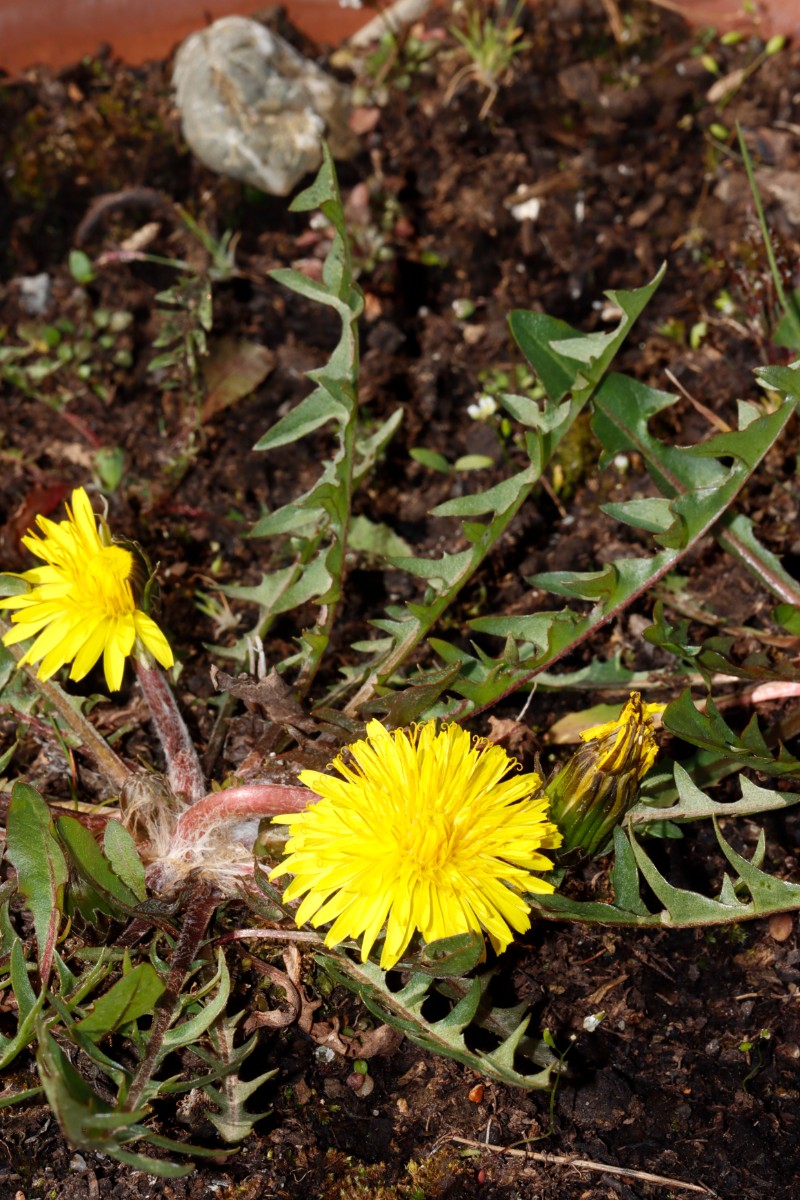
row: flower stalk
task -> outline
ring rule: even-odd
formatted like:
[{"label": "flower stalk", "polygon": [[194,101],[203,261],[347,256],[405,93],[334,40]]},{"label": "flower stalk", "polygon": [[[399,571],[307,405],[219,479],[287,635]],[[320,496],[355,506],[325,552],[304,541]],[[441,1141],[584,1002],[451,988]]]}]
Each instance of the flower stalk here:
[{"label": "flower stalk", "polygon": [[231,787],[207,794],[181,813],[176,823],[173,834],[173,844],[181,844],[201,840],[218,822],[249,817],[273,817],[285,812],[298,813],[320,798],[308,788],[279,784],[246,784]]},{"label": "flower stalk", "polygon": [[206,786],[197,752],[188,730],[178,708],[174,694],[166,677],[160,669],[152,665],[147,665],[138,658],[134,658],[134,669],[151,713],[153,724],[163,748],[167,766],[167,776],[170,787],[175,796],[192,806],[206,794]]}]

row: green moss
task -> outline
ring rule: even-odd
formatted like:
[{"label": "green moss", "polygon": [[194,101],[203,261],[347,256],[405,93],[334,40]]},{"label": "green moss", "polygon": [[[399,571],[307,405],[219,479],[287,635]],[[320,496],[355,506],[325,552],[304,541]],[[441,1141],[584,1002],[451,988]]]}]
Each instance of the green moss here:
[{"label": "green moss", "polygon": [[393,1169],[385,1163],[373,1164],[355,1163],[352,1158],[335,1151],[329,1151],[326,1157],[327,1174],[318,1200],[440,1200],[453,1194],[453,1182],[464,1168],[449,1150],[441,1150],[422,1161],[408,1162],[402,1177],[395,1182],[387,1182],[387,1176]]},{"label": "green moss", "polygon": [[597,456],[597,444],[592,434],[590,424],[591,418],[588,413],[582,413],[573,424],[563,439],[552,460],[551,475],[557,494],[562,501],[569,500],[590,471],[594,470]]}]

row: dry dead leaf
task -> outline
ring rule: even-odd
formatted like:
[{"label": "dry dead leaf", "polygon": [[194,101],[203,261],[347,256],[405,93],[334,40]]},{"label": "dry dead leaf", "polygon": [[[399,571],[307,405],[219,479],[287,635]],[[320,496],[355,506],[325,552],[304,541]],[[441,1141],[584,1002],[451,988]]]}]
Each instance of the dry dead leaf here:
[{"label": "dry dead leaf", "polygon": [[272,371],[275,364],[275,355],[266,347],[254,342],[232,338],[222,338],[211,345],[209,356],[203,361],[203,374],[208,389],[200,420],[205,423],[255,390]]}]

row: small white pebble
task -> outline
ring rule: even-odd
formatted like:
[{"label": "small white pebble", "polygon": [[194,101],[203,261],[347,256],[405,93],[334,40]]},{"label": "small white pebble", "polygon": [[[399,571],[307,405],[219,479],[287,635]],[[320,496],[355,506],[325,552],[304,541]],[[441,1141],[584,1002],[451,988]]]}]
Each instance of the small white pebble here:
[{"label": "small white pebble", "polygon": [[530,220],[533,221],[537,220],[541,210],[541,199],[534,197],[528,200],[512,206],[510,211],[513,217],[518,221]]}]

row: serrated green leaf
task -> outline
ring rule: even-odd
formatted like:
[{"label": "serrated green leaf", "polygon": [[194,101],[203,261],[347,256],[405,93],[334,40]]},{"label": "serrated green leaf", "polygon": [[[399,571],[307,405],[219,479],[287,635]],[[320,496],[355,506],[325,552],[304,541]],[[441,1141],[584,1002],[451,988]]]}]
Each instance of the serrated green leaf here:
[{"label": "serrated green leaf", "polygon": [[766,773],[778,775],[795,774],[800,770],[800,762],[789,755],[782,747],[777,757],[773,756],[760,734],[755,717],[750,723],[744,735],[736,735],[723,719],[709,697],[704,714],[695,707],[688,688],[677,700],[668,705],[663,716],[665,727],[684,740],[705,749],[721,753],[728,758],[753,766]]},{"label": "serrated green leaf", "polygon": [[301,439],[331,421],[340,421],[343,415],[341,407],[330,394],[322,389],[316,389],[313,393],[304,399],[284,417],[279,420],[252,448],[256,451],[273,450]]},{"label": "serrated green leaf", "polygon": [[642,530],[655,533],[663,533],[670,529],[675,519],[675,515],[671,508],[669,499],[661,497],[654,497],[601,505],[601,510],[616,520]]},{"label": "serrated green leaf", "polygon": [[241,1047],[235,1049],[234,1040],[236,1027],[242,1015],[241,1011],[232,1017],[219,1019],[210,1029],[209,1036],[216,1058],[204,1053],[204,1061],[217,1062],[221,1069],[221,1088],[206,1083],[203,1087],[204,1093],[216,1108],[218,1112],[209,1112],[209,1118],[225,1141],[239,1142],[251,1132],[255,1122],[269,1115],[265,1112],[249,1113],[245,1106],[248,1099],[257,1089],[277,1074],[277,1070],[269,1070],[245,1082],[239,1075],[240,1067],[256,1047],[259,1035],[255,1034]]},{"label": "serrated green leaf", "polygon": [[388,558],[394,556],[411,555],[412,551],[408,543],[385,523],[375,522],[363,515],[352,517],[349,530],[349,545],[351,550],[370,556],[381,558]]},{"label": "serrated green leaf", "polygon": [[165,1033],[163,1044],[163,1054],[173,1051],[196,1042],[209,1027],[224,1011],[230,991],[230,977],[224,954],[220,948],[217,958],[217,971],[208,988],[217,987],[216,995],[206,1003],[199,1007],[198,1011]]},{"label": "serrated green leaf", "polygon": [[637,840],[632,835],[631,843],[638,867],[654,894],[665,907],[661,915],[661,923],[668,926],[689,927],[711,923],[722,923],[732,920],[740,920],[746,913],[747,906],[741,903],[729,904],[675,887],[666,881]]},{"label": "serrated green leaf", "polygon": [[696,456],[708,458],[730,457],[742,463],[749,472],[753,471],[785,426],[794,409],[794,405],[784,405],[773,413],[769,413],[749,422],[745,429],[717,434],[703,442],[683,448],[686,456]]},{"label": "serrated green leaf", "polygon": [[[761,418],[736,436],[753,442],[728,471],[713,459],[688,459],[684,453],[676,470],[696,483],[692,490],[680,493],[681,481],[665,470],[664,479],[668,487],[675,483],[676,495],[670,506],[676,518],[668,533],[658,538],[668,546],[650,558],[622,558],[595,573],[559,572],[535,576],[530,582],[561,594],[590,601],[596,606],[588,617],[578,619],[575,613],[537,614],[536,618],[479,618],[470,622],[472,630],[513,638],[518,643],[527,640],[528,627],[537,629],[538,654],[520,653],[523,669],[516,674],[517,682],[529,683],[539,670],[550,665],[672,569],[684,554],[719,520],[748,477],[751,466],[762,457],[788,421],[791,406],[786,405],[768,418]],[[630,397],[633,382],[613,376],[604,382],[595,400],[600,417],[607,422],[602,434],[606,446],[649,444],[646,420],[638,409],[621,403]],[[512,689],[508,674],[500,672],[491,687],[484,683],[479,702],[483,706]],[[756,742],[756,725],[742,741],[754,760],[770,761]],[[644,389],[643,410],[654,409],[661,403]],[[777,770],[787,769],[783,760]]]},{"label": "serrated green leaf", "polygon": [[474,931],[437,940],[423,946],[419,959],[419,969],[427,974],[440,978],[464,976],[485,959],[485,944],[483,935]]},{"label": "serrated green leaf", "polygon": [[508,319],[512,333],[520,348],[536,371],[552,401],[559,401],[571,390],[586,391],[586,399],[599,382],[631,328],[662,281],[666,267],[662,266],[652,281],[644,287],[630,291],[606,292],[611,304],[621,309],[622,317],[617,328],[609,333],[583,335],[562,322],[538,313],[515,310]]},{"label": "serrated green leaf", "polygon": [[751,816],[761,813],[782,810],[800,803],[800,793],[783,793],[760,787],[742,775],[738,779],[743,799],[736,801],[717,802],[713,800],[697,786],[692,778],[680,764],[676,763],[672,767],[678,798],[670,807],[657,807],[646,802],[636,804],[626,816],[633,825],[646,825],[655,820],[667,819],[672,822],[694,821],[711,817],[736,817]]},{"label": "serrated green leaf", "polygon": [[[469,522],[465,537],[473,546],[463,554],[445,556],[434,569],[420,559],[398,560],[396,566],[432,580],[436,584],[423,603],[409,602],[402,611],[387,611],[388,620],[381,618],[373,623],[394,638],[394,645],[382,661],[373,659],[363,676],[363,683],[344,709],[349,716],[357,715],[378,689],[385,687],[469,580],[507,528],[534,487],[554,451],[595,390],[617,350],[660,281],[663,271],[647,286],[634,292],[621,292],[613,298],[624,314],[616,331],[599,341],[593,340],[578,371],[551,348],[561,333],[571,333],[568,327],[536,313],[512,313],[510,320],[512,332],[533,363],[541,355],[539,366],[551,399],[540,408],[521,405],[520,410],[531,427],[525,431],[524,440],[531,467],[484,493],[447,502],[436,509],[436,515],[467,517],[494,514],[484,527]],[[571,389],[574,393],[568,403],[558,403]],[[511,409],[523,398],[511,398],[507,401]]]},{"label": "serrated green leaf", "polygon": [[479,979],[472,979],[465,994],[455,1005],[451,1011],[435,1023],[437,1034],[446,1033],[449,1037],[462,1034],[474,1019],[482,998],[482,989]]},{"label": "serrated green leaf", "polygon": [[773,912],[800,909],[800,885],[779,879],[760,870],[755,863],[747,860],[737,853],[722,836],[716,816],[713,823],[720,848],[740,879],[746,886],[750,894],[752,915],[763,915]]},{"label": "serrated green leaf", "polygon": [[513,1060],[528,1023],[528,1016],[512,1033],[510,1047],[503,1042],[491,1053],[473,1052],[465,1044],[463,1032],[475,1017],[483,995],[483,989],[480,979],[454,981],[466,987],[450,1012],[442,1020],[430,1021],[423,1016],[423,1006],[434,981],[421,971],[413,971],[407,983],[399,992],[390,992],[386,980],[386,974],[372,962],[356,963],[342,954],[314,956],[332,977],[358,994],[369,1010],[380,1019],[399,1029],[417,1044],[430,1051],[455,1059],[491,1079],[528,1089],[549,1087],[550,1067],[533,1076],[516,1071]]},{"label": "serrated green leaf", "polygon": [[[577,372],[573,361],[565,362],[564,357],[552,349],[552,343],[579,335],[577,331],[563,321],[532,310],[513,310],[508,319],[511,332],[521,351],[534,368],[551,401],[557,402],[563,399],[572,388]],[[532,410],[526,410],[529,417],[533,415]]]},{"label": "serrated green leaf", "polygon": [[437,559],[399,556],[392,559],[392,566],[432,583],[447,587],[454,583],[463,569],[470,563],[473,553],[469,550],[458,553],[446,554]]},{"label": "serrated green leaf", "polygon": [[368,436],[359,433],[356,439],[354,451],[355,463],[353,470],[353,487],[357,489],[374,467],[396,432],[403,420],[403,410],[399,408]]},{"label": "serrated green leaf", "polygon": [[529,468],[480,493],[455,498],[440,504],[431,510],[431,515],[438,517],[452,516],[457,517],[467,517],[488,514],[501,514],[506,512],[520,500],[535,480],[535,476]]},{"label": "serrated green leaf", "polygon": [[233,585],[224,585],[220,588],[226,596],[256,604],[269,613],[273,614],[288,589],[297,578],[302,568],[295,564],[263,576],[261,582],[255,586]]},{"label": "serrated green leaf", "polygon": [[[594,411],[592,427],[603,448],[600,465],[608,465],[616,455],[636,452],[644,458],[651,478],[667,498],[676,498],[683,492],[718,486],[725,475],[726,467],[701,452],[664,444],[650,434],[648,424],[650,418],[675,401],[674,396],[653,389],[628,377],[612,374],[606,378],[593,399]],[[800,603],[800,588],[782,567],[778,559],[759,544],[749,519],[726,511],[720,515],[714,533],[723,549],[731,553],[766,586],[782,599]],[[737,459],[754,463],[759,449],[765,453],[764,441],[779,436],[791,414],[788,406],[773,415],[773,424],[768,428],[762,425],[755,432],[755,441],[749,446],[749,427],[732,435]],[[690,501],[689,512],[694,506],[694,501]]]}]

